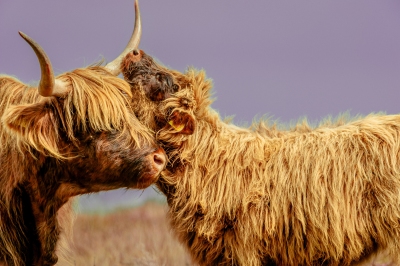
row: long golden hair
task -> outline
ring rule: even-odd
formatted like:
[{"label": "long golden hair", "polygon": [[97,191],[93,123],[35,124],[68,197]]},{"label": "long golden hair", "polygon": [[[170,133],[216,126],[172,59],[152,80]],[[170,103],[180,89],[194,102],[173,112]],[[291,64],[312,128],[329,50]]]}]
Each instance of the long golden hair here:
[{"label": "long golden hair", "polygon": [[304,120],[290,128],[281,131],[277,126],[268,127],[268,121],[255,122],[248,128],[242,128],[225,121],[210,106],[211,82],[205,78],[204,72],[191,69],[179,78],[187,82],[175,96],[165,101],[165,112],[175,108],[182,110],[180,97],[192,98],[194,104],[185,110],[195,118],[196,126],[192,135],[181,135],[168,125],[157,133],[158,140],[164,144],[171,162],[158,182],[159,189],[166,195],[170,209],[169,214],[172,226],[182,242],[186,244],[195,261],[203,265],[227,264],[232,265],[263,265],[273,261],[279,265],[349,265],[365,257],[380,248],[387,249],[392,257],[399,262],[400,232],[400,115],[373,114],[351,119],[341,116],[337,120],[327,119],[314,128]]},{"label": "long golden hair", "polygon": [[[138,121],[131,110],[132,100],[132,95],[128,84],[119,78],[112,75],[102,67],[97,66],[80,69],[62,74],[58,78],[68,82],[71,89],[62,100],[52,97],[43,97],[39,96],[35,87],[28,86],[9,76],[0,77],[0,113],[3,117],[0,133],[0,139],[3,146],[12,145],[23,153],[28,149],[34,148],[42,153],[58,158],[65,158],[63,152],[59,150],[58,143],[60,136],[59,130],[64,130],[69,140],[78,145],[75,132],[119,131],[123,134],[128,131],[136,143],[126,143],[127,146],[133,145],[140,146],[141,141],[152,142],[151,132]],[[42,113],[47,116],[45,108],[51,108],[59,115],[60,124],[46,124],[36,123],[39,118],[37,114],[38,108],[42,108]],[[26,106],[30,106],[31,114],[26,111]],[[55,118],[43,121],[56,122]],[[22,111],[26,112],[23,116],[17,114]],[[24,121],[15,121],[22,116]],[[42,106],[42,101],[46,102],[44,109]],[[13,125],[23,125],[14,129]],[[35,131],[30,127],[36,126]],[[17,130],[19,134],[12,133]]]}]

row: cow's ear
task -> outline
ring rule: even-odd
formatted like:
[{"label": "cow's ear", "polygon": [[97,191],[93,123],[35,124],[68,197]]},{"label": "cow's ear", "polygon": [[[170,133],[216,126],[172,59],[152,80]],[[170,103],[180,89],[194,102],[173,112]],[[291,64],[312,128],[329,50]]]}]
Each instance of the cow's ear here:
[{"label": "cow's ear", "polygon": [[178,132],[181,134],[185,134],[190,135],[194,132],[195,126],[195,121],[193,117],[189,113],[185,112],[178,111],[174,111],[172,115],[170,117],[168,124]]},{"label": "cow's ear", "polygon": [[57,157],[61,156],[58,151],[57,140],[58,140],[57,123],[52,110],[46,106],[45,102],[39,102],[41,103],[12,106],[7,108],[2,118],[2,123],[9,132],[17,137],[17,140],[29,145],[31,147],[45,154],[50,153]]}]

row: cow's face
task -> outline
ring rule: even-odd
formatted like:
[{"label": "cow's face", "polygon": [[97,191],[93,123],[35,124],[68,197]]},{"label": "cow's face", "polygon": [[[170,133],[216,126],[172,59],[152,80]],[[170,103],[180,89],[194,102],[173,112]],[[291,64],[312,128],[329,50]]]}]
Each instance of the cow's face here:
[{"label": "cow's face", "polygon": [[[166,159],[163,151],[155,143],[154,134],[136,118],[131,107],[132,101],[132,96],[129,84],[100,67],[95,67],[84,69],[78,69],[57,78],[66,84],[67,90],[62,96],[54,96],[43,98],[38,102],[30,104],[23,104],[11,106],[5,111],[2,121],[20,143],[27,147],[35,157],[43,155],[47,163],[43,163],[44,171],[49,171],[43,175],[55,176],[60,184],[68,184],[71,189],[69,197],[75,194],[126,187],[131,188],[144,188],[154,183],[165,165]],[[49,167],[52,161],[58,161],[59,167]]]},{"label": "cow's face", "polygon": [[139,137],[140,143],[134,143],[132,138],[129,133],[122,133],[118,131],[108,131],[104,132],[98,132],[90,135],[84,134],[82,141],[79,141],[80,145],[76,152],[84,156],[71,160],[73,163],[69,164],[69,171],[75,176],[80,177],[85,172],[85,177],[72,181],[83,188],[90,188],[90,191],[110,190],[123,187],[130,188],[137,188],[142,189],[147,187],[156,182],[160,172],[164,169],[166,161],[164,150],[160,148],[152,142],[144,141]]},{"label": "cow's face", "polygon": [[125,79],[131,86],[134,99],[138,102],[137,107],[139,108],[134,108],[135,113],[142,122],[156,131],[163,129],[171,129],[178,133],[188,135],[192,134],[195,128],[195,118],[193,114],[196,104],[194,100],[190,81],[181,73],[167,69],[158,64],[149,56],[142,51],[134,50],[125,56],[121,64],[121,71]]}]

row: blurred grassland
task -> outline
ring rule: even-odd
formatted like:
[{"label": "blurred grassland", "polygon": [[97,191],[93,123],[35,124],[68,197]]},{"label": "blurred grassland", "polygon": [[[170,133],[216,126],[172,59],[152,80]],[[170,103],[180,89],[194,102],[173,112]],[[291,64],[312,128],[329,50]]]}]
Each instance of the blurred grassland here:
[{"label": "blurred grassland", "polygon": [[[59,259],[58,266],[70,265],[83,266],[117,266],[121,265],[144,266],[176,266],[195,265],[191,260],[187,252],[174,236],[167,220],[167,204],[153,201],[137,207],[122,209],[106,213],[78,213],[71,229],[73,230],[72,237],[67,253],[63,256],[59,253]],[[354,264],[353,266],[395,266],[386,252],[382,251],[372,255],[364,260]],[[60,242],[66,239],[63,235]]]},{"label": "blurred grassland", "polygon": [[59,261],[57,265],[97,266],[138,265],[163,265],[167,266],[172,265],[193,265],[188,254],[184,248],[173,235],[167,220],[167,208],[166,204],[154,203],[147,203],[141,206],[112,212],[105,214],[90,214],[78,213],[73,226],[72,243],[69,248],[68,253],[65,257],[59,256]]}]

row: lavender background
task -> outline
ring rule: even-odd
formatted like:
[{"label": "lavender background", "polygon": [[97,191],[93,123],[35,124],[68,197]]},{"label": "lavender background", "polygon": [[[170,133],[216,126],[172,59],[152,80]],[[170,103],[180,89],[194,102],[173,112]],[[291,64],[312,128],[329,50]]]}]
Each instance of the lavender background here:
[{"label": "lavender background", "polygon": [[[169,67],[183,71],[189,66],[203,68],[214,81],[214,91],[217,99],[213,105],[223,116],[235,115],[234,121],[241,125],[251,123],[252,119],[266,114],[286,124],[295,122],[298,118],[307,116],[311,122],[316,122],[329,115],[335,116],[346,111],[353,115],[382,111],[391,114],[400,113],[400,2],[396,0],[329,0],[323,1],[273,0],[213,0],[191,1],[181,0],[155,1],[151,0],[141,0],[143,35],[140,47]],[[57,74],[93,63],[104,57],[109,62],[120,53],[125,46],[132,32],[134,19],[133,0],[104,1],[96,0],[0,0],[0,73],[16,76],[23,81],[31,83],[38,80],[40,72],[36,57],[29,46],[18,36],[19,29],[37,41],[49,55]],[[136,205],[149,198],[164,199],[151,188],[143,191],[130,191],[120,190],[84,196],[80,201],[82,210],[106,210],[118,207]]]}]

